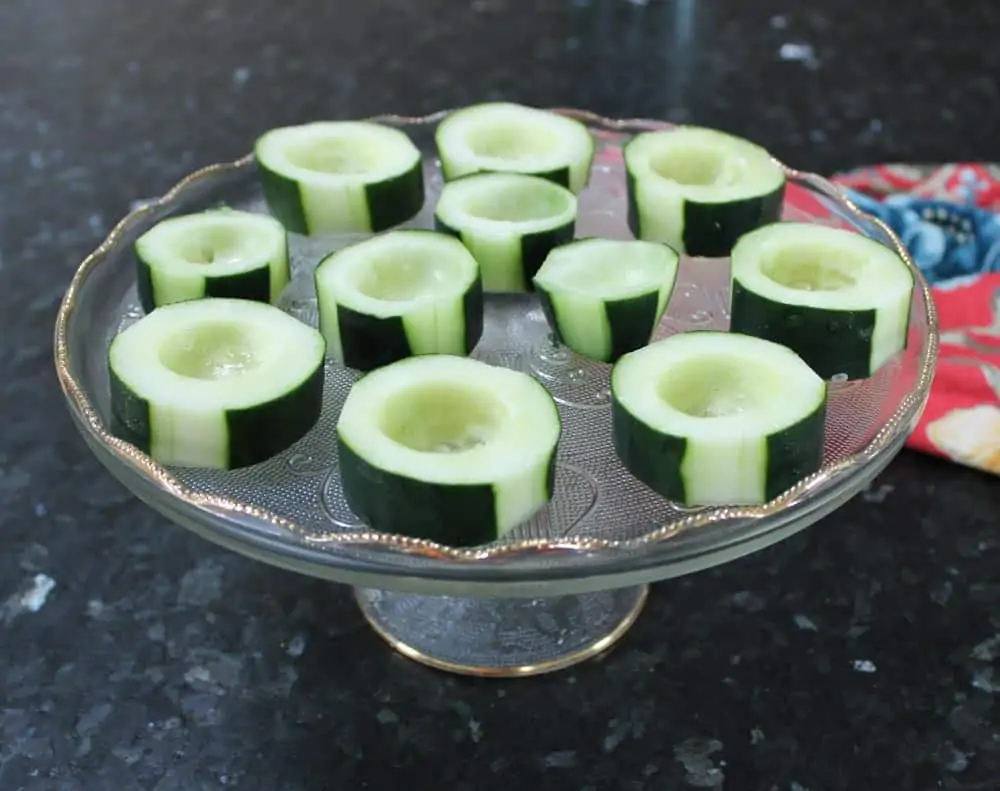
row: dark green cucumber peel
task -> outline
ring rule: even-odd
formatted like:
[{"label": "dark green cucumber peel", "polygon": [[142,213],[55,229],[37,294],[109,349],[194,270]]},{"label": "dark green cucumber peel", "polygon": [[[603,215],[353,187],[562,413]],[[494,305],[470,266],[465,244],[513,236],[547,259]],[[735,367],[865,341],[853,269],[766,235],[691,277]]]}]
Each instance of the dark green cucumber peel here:
[{"label": "dark green cucumber peel", "polygon": [[648,344],[656,324],[656,315],[659,302],[659,293],[655,291],[651,293],[627,299],[617,300],[604,303],[611,334],[611,362],[617,361],[621,357]]},{"label": "dark green cucumber peel", "polygon": [[663,434],[654,430],[622,407],[612,392],[612,426],[613,444],[618,457],[634,477],[668,500],[678,502],[686,502],[686,489],[680,470],[687,448],[687,439]]},{"label": "dark green cucumber peel", "polygon": [[790,305],[768,299],[743,287],[735,278],[732,285],[730,331],[755,336],[792,348],[821,378],[828,379],[838,374],[846,374],[849,379],[867,378],[870,374],[871,344],[877,317],[876,310],[842,311]]},{"label": "dark green cucumber peel", "polygon": [[266,264],[260,267],[238,274],[205,278],[204,297],[234,298],[271,303],[271,274],[270,267]]},{"label": "dark green cucumber peel", "polygon": [[139,397],[125,384],[109,366],[111,422],[111,434],[133,445],[142,452],[148,454],[150,450],[150,407],[148,401]]},{"label": "dark green cucumber peel", "polygon": [[528,174],[545,179],[565,188],[569,189],[570,185],[570,169],[568,165],[563,167],[544,172],[536,172]]},{"label": "dark green cucumber peel", "polygon": [[[419,213],[425,201],[425,192],[422,162],[418,161],[410,170],[392,177],[365,185],[366,200],[369,213],[369,231],[375,234],[403,223]],[[270,211],[290,232],[305,235],[310,233],[301,196],[300,187],[297,182],[273,171],[258,162],[258,169],[263,192]]]},{"label": "dark green cucumber peel", "polygon": [[[612,420],[613,442],[616,453],[634,477],[668,500],[681,503],[686,502],[686,487],[681,472],[688,441],[686,438],[667,435],[657,432],[622,408],[612,394]],[[804,478],[816,472],[822,466],[825,435],[826,405],[825,400],[815,411],[795,424],[766,438],[767,466],[764,497],[768,501],[778,496]]]},{"label": "dark green cucumber peel", "polygon": [[[204,289],[201,298],[233,298],[270,303],[272,299],[271,290],[271,274],[269,265],[265,264],[260,267],[242,273],[204,278]],[[151,268],[143,259],[137,257],[137,276],[136,281],[137,295],[144,312],[149,313],[157,306]]]},{"label": "dark green cucumber peel", "polygon": [[[613,363],[626,354],[642,347],[648,343],[655,327],[657,309],[659,301],[658,293],[654,292],[633,298],[604,302],[604,306],[611,338],[611,345],[609,358],[600,362]],[[538,296],[543,312],[556,340],[564,344],[565,340],[560,332],[555,308],[550,293],[536,285],[534,289]]]},{"label": "dark green cucumber peel", "polygon": [[[375,317],[338,304],[337,309],[337,320],[345,366],[362,371],[370,371],[413,355],[402,316]],[[466,344],[466,353],[471,352],[481,338],[483,331],[483,294],[481,278],[478,277],[464,297],[463,304]]]},{"label": "dark green cucumber peel", "polygon": [[575,229],[575,219],[568,223],[559,227],[523,235],[521,239],[521,255],[522,269],[526,288],[529,292],[534,288],[532,280],[543,264],[545,259],[552,250],[573,240]]},{"label": "dark green cucumber peel", "polygon": [[419,213],[425,203],[425,187],[422,161],[417,161],[410,170],[393,177],[365,185],[366,199],[369,210],[370,232],[375,233],[383,231],[405,222]]},{"label": "dark green cucumber peel", "polygon": [[565,339],[560,331],[555,308],[551,296],[548,291],[534,283],[533,286],[534,290],[538,297],[540,305],[554,339],[561,344],[565,344]]},{"label": "dark green cucumber peel", "polygon": [[[697,203],[685,200],[683,204],[683,225],[682,240],[686,254],[699,257],[724,257],[729,255],[732,248],[741,236],[763,225],[780,220],[785,194],[785,183],[777,189],[766,195],[728,203]],[[637,239],[642,239],[642,232],[639,209],[636,199],[636,181],[631,171],[626,169],[627,195],[627,220],[629,229]]]},{"label": "dark green cucumber peel", "polygon": [[767,475],[765,481],[765,500],[769,501],[786,491],[804,478],[818,471],[822,465],[825,439],[826,404],[825,398],[815,411],[792,426],[767,436]]},{"label": "dark green cucumber peel", "polygon": [[683,204],[683,242],[685,250],[691,256],[714,258],[727,256],[741,236],[759,227],[780,220],[786,184],[782,183],[779,188],[768,194],[725,203],[701,203],[685,200]]},{"label": "dark green cucumber peel", "polygon": [[640,216],[636,199],[636,180],[630,169],[626,165],[625,169],[627,202],[627,223],[628,227],[636,239],[642,239],[642,230]]},{"label": "dark green cucumber peel", "polygon": [[[376,468],[360,457],[338,436],[338,451],[340,472],[345,499],[353,512],[365,525],[377,531],[397,533],[456,547],[481,545],[497,539],[495,494],[491,485],[446,485],[420,482]],[[547,475],[548,494],[550,499],[554,488],[555,454],[550,459]]]},{"label": "dark green cucumber peel", "polygon": [[[315,425],[321,413],[323,397],[324,374],[322,365],[298,387],[268,404],[243,410],[229,410],[226,415],[229,443],[228,469],[235,469],[259,463],[286,449],[300,439]],[[110,370],[111,394],[112,434],[136,446],[143,453],[150,453],[152,441],[151,407],[147,401],[136,396],[118,377],[114,372]]]},{"label": "dark green cucumber peel", "polygon": [[410,356],[411,352],[402,317],[396,316],[380,318],[356,311],[342,305],[337,305],[337,320],[341,341],[344,366],[362,371],[370,371]]},{"label": "dark green cucumber peel", "polygon": [[227,411],[226,417],[229,440],[229,469],[235,469],[250,466],[268,459],[291,446],[305,435],[317,423],[322,410],[324,386],[324,369],[322,364],[296,388],[267,404],[246,409]]},{"label": "dark green cucumber peel", "polygon": [[136,287],[138,300],[144,312],[148,314],[152,312],[155,307],[155,303],[151,269],[144,259],[136,254]]},{"label": "dark green cucumber peel", "polygon": [[290,232],[302,235],[309,233],[299,187],[297,182],[269,169],[258,160],[257,167],[260,183],[270,213]]},{"label": "dark green cucumber peel", "polygon": [[466,345],[466,354],[470,354],[482,338],[484,327],[484,294],[481,276],[477,275],[476,279],[464,296],[463,305]]}]

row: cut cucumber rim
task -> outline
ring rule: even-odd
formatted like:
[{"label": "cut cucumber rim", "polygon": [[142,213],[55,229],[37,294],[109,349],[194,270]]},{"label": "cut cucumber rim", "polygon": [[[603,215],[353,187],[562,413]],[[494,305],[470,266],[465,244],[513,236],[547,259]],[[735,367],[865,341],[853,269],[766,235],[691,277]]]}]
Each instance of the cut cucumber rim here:
[{"label": "cut cucumber rim", "polygon": [[576,219],[578,208],[577,198],[570,190],[538,176],[510,173],[478,173],[468,175],[445,183],[435,209],[435,216],[446,225],[459,231],[467,229],[486,234],[511,233],[526,234],[565,226]]},{"label": "cut cucumber rim", "polygon": [[167,271],[183,271],[204,276],[236,274],[266,265],[276,256],[285,256],[286,232],[281,223],[268,215],[229,209],[215,209],[203,212],[181,215],[162,220],[138,238],[135,243],[137,252],[148,266]]},{"label": "cut cucumber rim", "polygon": [[897,301],[902,293],[912,291],[915,281],[913,267],[899,252],[873,239],[850,230],[803,222],[785,221],[764,226],[743,236],[732,251],[732,277],[756,293],[783,303],[817,308],[847,310],[871,310]]},{"label": "cut cucumber rim", "polygon": [[[883,427],[864,448],[824,469],[763,506],[696,512],[655,529],[638,538],[625,540],[578,537],[527,540],[468,550],[393,535],[350,531],[327,534],[312,544],[291,546],[287,536],[307,533],[301,526],[272,512],[187,486],[163,466],[111,434],[91,394],[81,380],[82,350],[69,334],[81,320],[80,300],[92,298],[90,281],[122,247],[131,243],[138,227],[171,210],[190,193],[206,189],[206,183],[254,173],[255,159],[252,153],[236,161],[207,166],[188,175],[158,199],[146,202],[121,219],[99,246],[82,261],[72,279],[59,308],[54,329],[55,367],[75,421],[99,459],[151,499],[169,497],[172,518],[218,542],[292,568],[306,564],[312,573],[329,577],[328,569],[338,568],[346,574],[400,575],[448,580],[526,582],[541,579],[611,576],[690,561],[787,531],[791,521],[830,511],[829,498],[811,497],[796,506],[794,515],[785,511],[788,505],[818,488],[853,485],[852,489],[889,463],[885,454],[898,450],[927,401],[939,342],[937,313],[928,285],[894,232],[882,221],[864,213],[826,178],[780,166],[788,178],[835,203],[838,211],[860,226],[874,228],[891,243],[911,268],[920,291],[927,330],[926,348],[912,387]],[[585,110],[556,108],[552,111],[580,120],[605,135],[673,128],[666,122],[644,119],[609,119]],[[621,552],[657,544],[712,524],[711,540],[684,542],[668,557],[658,552],[617,557]],[[451,113],[445,110],[421,118],[382,114],[370,121],[400,127],[428,127]],[[359,557],[350,548],[359,545],[388,551],[383,559]],[[420,555],[422,565],[403,568],[392,553]],[[575,559],[564,566],[551,563],[553,551],[567,551]],[[765,520],[769,522],[756,529],[743,525],[727,532],[726,523]],[[504,558],[509,562],[493,570],[474,562]],[[543,570],[531,560],[549,558]]]},{"label": "cut cucumber rim", "polygon": [[[375,395],[363,401],[363,409],[352,402],[349,414],[346,405],[337,426],[338,435],[358,454],[385,471],[423,482],[456,485],[478,483],[502,476],[512,464],[516,469],[548,458],[561,433],[558,409],[547,389],[530,375],[467,358],[444,355],[428,355],[408,358],[367,374],[355,386],[361,394],[381,384]],[[417,431],[426,415],[436,419],[441,411],[428,409],[428,402],[447,400],[453,420],[426,426],[427,431]],[[441,451],[441,447],[463,442],[465,433],[475,429],[478,441],[465,447]],[[533,409],[523,409],[524,401],[531,401]]]},{"label": "cut cucumber rim", "polygon": [[271,171],[300,182],[364,184],[389,178],[407,173],[423,158],[418,148],[402,130],[372,120],[368,121],[319,121],[301,125],[276,128],[264,133],[256,142],[254,156]]},{"label": "cut cucumber rim", "polygon": [[[627,299],[645,294],[660,287],[667,281],[675,279],[680,258],[679,254],[666,244],[639,240],[617,240],[598,237],[585,237],[576,239],[553,250],[534,279],[537,284],[550,291],[577,295],[593,299],[609,301]],[[602,249],[605,254],[617,250],[623,254],[610,260],[601,255]],[[625,249],[645,252],[643,256],[624,256]],[[667,268],[660,266],[665,260],[671,262]]]},{"label": "cut cucumber rim", "polygon": [[[255,301],[211,298],[162,306],[121,332],[111,342],[108,352],[110,366],[129,388],[146,398],[175,391],[182,394],[185,405],[200,408],[246,409],[258,405],[262,398],[293,389],[309,378],[322,363],[325,345],[315,330],[275,307]],[[295,358],[300,364],[290,366],[287,353],[290,339],[294,339]]]},{"label": "cut cucumber rim", "polygon": [[659,189],[678,193],[691,200],[704,203],[723,203],[761,196],[778,190],[786,180],[786,171],[767,150],[748,140],[718,130],[693,126],[682,126],[638,134],[622,147],[627,170],[637,179],[650,179]]},{"label": "cut cucumber rim", "polygon": [[479,172],[510,172],[527,173],[551,178],[555,177],[574,193],[580,192],[589,180],[596,142],[586,124],[560,113],[511,102],[489,102],[458,109],[442,119],[435,131],[435,140],[444,176],[448,180]]},{"label": "cut cucumber rim", "polygon": [[[655,429],[666,424],[681,434],[720,439],[774,433],[803,416],[788,412],[788,403],[809,403],[812,410],[816,402],[825,400],[826,384],[792,351],[780,345],[746,335],[721,331],[691,331],[669,337],[623,357],[616,365],[611,376],[612,395],[628,413]],[[711,385],[706,384],[705,370],[712,372]],[[773,397],[776,389],[782,397]]]},{"label": "cut cucumber rim", "polygon": [[415,229],[391,231],[335,251],[322,259],[314,272],[318,288],[331,289],[336,293],[337,303],[368,315],[383,317],[398,315],[405,306],[417,303],[456,299],[466,293],[479,275],[478,265],[461,241],[449,235],[432,231]]}]

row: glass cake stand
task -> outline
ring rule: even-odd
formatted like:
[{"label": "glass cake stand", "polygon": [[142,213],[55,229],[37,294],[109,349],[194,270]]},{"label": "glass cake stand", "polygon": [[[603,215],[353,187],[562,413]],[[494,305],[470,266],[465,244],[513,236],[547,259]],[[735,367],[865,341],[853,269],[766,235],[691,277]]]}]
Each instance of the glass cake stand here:
[{"label": "glass cake stand", "polygon": [[[625,634],[645,603],[648,583],[722,564],[782,540],[823,517],[861,490],[901,449],[927,401],[937,347],[937,320],[926,284],[917,269],[907,349],[870,379],[831,385],[824,469],[761,507],[681,509],[655,495],[626,473],[611,448],[608,367],[591,363],[553,344],[537,301],[532,296],[491,296],[487,300],[485,333],[474,357],[530,372],[546,385],[559,404],[563,425],[553,503],[501,541],[479,548],[459,549],[365,529],[347,508],[340,487],[333,431],[338,411],[356,374],[331,363],[326,368],[326,400],[319,424],[290,450],[259,466],[232,472],[166,468],[110,434],[106,352],[112,336],[142,315],[136,297],[132,244],[139,235],[164,218],[223,203],[247,210],[265,212],[252,156],[193,172],[160,199],[145,203],[125,217],[80,266],[64,298],[55,327],[55,364],[73,419],[95,456],[133,493],[169,519],[218,544],[273,565],[353,586],[362,612],[377,633],[402,654],[443,670],[485,676],[527,675],[560,669],[601,653]],[[620,147],[631,134],[670,125],[649,120],[610,120],[579,110],[558,110],[588,123],[598,144],[590,186],[580,195],[578,235],[627,239],[625,178]],[[728,327],[728,259],[682,260],[674,295],[656,337],[692,329]],[[787,170],[789,184],[783,216],[850,228],[895,248],[910,261],[898,239],[881,223],[859,211],[839,190],[818,176]],[[305,322],[317,322],[311,270],[324,254],[364,237],[310,238],[291,236],[293,279],[280,306]],[[382,117],[375,120],[405,129],[424,152],[429,197],[423,212],[406,226],[429,227],[441,179],[433,147],[433,133],[444,112],[421,118]]]}]

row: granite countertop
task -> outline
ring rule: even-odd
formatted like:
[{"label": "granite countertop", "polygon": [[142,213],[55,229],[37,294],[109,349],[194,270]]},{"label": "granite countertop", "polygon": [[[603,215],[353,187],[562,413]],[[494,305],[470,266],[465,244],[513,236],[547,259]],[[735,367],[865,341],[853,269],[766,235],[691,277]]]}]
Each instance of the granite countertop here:
[{"label": "granite countertop", "polygon": [[353,117],[388,110],[412,114],[493,97],[590,108],[608,114],[692,120],[746,134],[797,166],[826,171],[865,161],[997,157],[1000,8],[989,0],[904,4],[840,0],[779,1],[501,0],[379,0],[318,4],[302,0],[141,4],[118,0],[4,0],[0,8],[0,400],[6,416],[0,446],[0,791],[389,789],[407,782],[459,790],[524,788],[584,791],[703,788],[763,791],[1000,789],[1000,585],[996,479],[905,452],[865,494],[796,539],[719,569],[654,586],[648,609],[626,640],[606,658],[551,677],[511,682],[460,679],[430,671],[394,655],[365,627],[346,589],[266,567],[207,544],[139,504],[96,463],[70,425],[51,367],[51,322],[75,265],[135,199],[155,195],[199,164],[237,157],[266,127],[324,117]]}]

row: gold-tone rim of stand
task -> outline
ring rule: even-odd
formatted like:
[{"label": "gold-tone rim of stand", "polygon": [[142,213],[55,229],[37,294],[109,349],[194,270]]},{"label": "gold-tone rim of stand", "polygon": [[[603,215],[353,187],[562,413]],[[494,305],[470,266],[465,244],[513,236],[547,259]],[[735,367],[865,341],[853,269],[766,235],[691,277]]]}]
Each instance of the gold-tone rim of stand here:
[{"label": "gold-tone rim of stand", "polygon": [[618,643],[628,632],[643,610],[649,596],[649,585],[642,585],[633,605],[623,618],[608,632],[587,646],[541,663],[500,667],[477,666],[455,663],[432,656],[406,643],[385,629],[371,614],[371,609],[363,602],[359,589],[354,589],[354,595],[362,615],[373,631],[397,653],[409,659],[434,669],[454,674],[482,678],[521,678],[546,674],[562,670],[602,655]]}]

